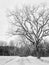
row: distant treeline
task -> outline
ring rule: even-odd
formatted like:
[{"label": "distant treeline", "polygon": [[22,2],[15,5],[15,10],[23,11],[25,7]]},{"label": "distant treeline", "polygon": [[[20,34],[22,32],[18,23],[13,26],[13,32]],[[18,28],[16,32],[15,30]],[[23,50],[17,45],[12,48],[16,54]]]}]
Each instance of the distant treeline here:
[{"label": "distant treeline", "polygon": [[[32,47],[27,46],[23,47],[19,47],[21,48],[14,46],[0,46],[0,56],[27,56],[31,55],[32,56],[36,56],[36,50],[31,48]],[[40,56],[49,56],[49,44],[44,45],[43,43],[42,46],[41,44],[39,48],[40,52]]]},{"label": "distant treeline", "polygon": [[14,46],[10,47],[12,46],[0,46],[0,55],[7,56],[17,56],[15,55],[22,56],[26,56],[30,55],[30,49],[28,47],[27,50],[24,46],[24,48],[19,48]]},{"label": "distant treeline", "polygon": [[[25,46],[23,45],[19,46],[19,47],[14,45],[14,42],[12,41],[10,41],[10,45],[8,47],[7,42],[3,41],[5,42],[1,41],[0,44],[0,56],[27,56],[31,55],[32,56],[36,56],[36,49],[34,45],[25,44]],[[40,49],[39,55],[42,56],[49,56],[49,42],[43,42],[45,43],[41,43],[39,46],[39,51]]]}]

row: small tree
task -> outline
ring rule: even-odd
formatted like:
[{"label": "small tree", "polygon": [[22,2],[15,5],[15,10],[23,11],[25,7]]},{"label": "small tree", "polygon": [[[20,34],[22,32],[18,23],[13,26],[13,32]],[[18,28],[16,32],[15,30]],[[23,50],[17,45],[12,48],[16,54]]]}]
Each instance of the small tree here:
[{"label": "small tree", "polygon": [[37,55],[37,57],[38,55],[40,59],[39,52],[39,47],[38,47],[40,43],[43,39],[44,37],[49,36],[49,8],[48,8],[44,5],[42,6],[41,5],[37,6],[36,7],[34,6],[30,7],[26,6],[21,9],[18,9],[18,8],[14,11],[9,11],[9,12],[8,16],[10,21],[8,22],[10,22],[12,26],[9,31],[10,34],[13,35],[17,35],[24,36],[28,41],[29,39],[29,43],[30,41],[34,46],[35,44]]}]

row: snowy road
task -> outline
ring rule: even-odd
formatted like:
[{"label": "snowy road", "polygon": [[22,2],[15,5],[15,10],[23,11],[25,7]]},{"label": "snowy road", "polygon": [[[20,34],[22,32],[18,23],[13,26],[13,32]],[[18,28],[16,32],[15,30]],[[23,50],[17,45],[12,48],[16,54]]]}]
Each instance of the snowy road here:
[{"label": "snowy road", "polygon": [[30,57],[25,57],[13,56],[0,56],[0,65],[49,65],[49,57],[41,58],[41,60],[40,60],[35,57],[29,56]]}]

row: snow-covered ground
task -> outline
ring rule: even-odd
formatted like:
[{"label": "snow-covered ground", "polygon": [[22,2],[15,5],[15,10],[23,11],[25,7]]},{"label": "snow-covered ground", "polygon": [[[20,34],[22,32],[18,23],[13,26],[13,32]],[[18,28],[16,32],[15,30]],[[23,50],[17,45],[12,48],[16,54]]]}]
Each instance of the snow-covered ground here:
[{"label": "snow-covered ground", "polygon": [[30,56],[26,57],[13,56],[0,56],[0,65],[49,65],[49,57],[45,57],[40,59],[40,60],[35,57]]}]

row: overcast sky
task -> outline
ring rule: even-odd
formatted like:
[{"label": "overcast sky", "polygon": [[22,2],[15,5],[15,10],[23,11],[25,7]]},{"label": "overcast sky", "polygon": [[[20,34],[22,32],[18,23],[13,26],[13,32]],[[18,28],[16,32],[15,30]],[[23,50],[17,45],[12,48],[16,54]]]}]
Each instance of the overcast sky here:
[{"label": "overcast sky", "polygon": [[49,0],[0,0],[0,40],[3,40],[1,39],[6,40],[7,40],[7,36],[5,34],[8,28],[8,21],[6,16],[8,8],[9,9],[13,9],[17,6],[21,7],[21,6],[25,4],[25,5],[32,4],[34,4],[45,3],[49,4]]}]

